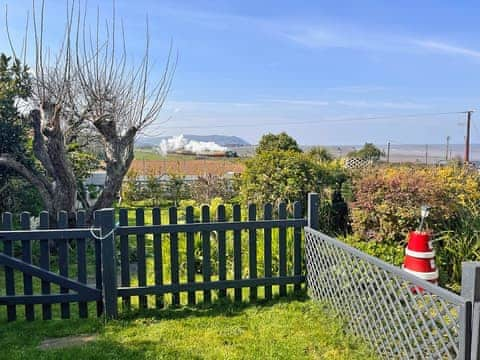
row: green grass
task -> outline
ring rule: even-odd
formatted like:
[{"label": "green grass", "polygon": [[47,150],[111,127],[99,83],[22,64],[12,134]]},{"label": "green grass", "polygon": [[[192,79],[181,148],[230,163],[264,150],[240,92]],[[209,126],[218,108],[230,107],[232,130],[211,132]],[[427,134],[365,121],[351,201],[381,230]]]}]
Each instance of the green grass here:
[{"label": "green grass", "polygon": [[[132,312],[124,311],[119,298],[122,319],[104,324],[102,320],[94,317],[95,303],[89,303],[89,319],[78,319],[78,304],[71,304],[72,319],[28,322],[24,321],[24,306],[17,306],[18,322],[7,323],[5,307],[0,307],[0,359],[101,359],[105,358],[118,359],[188,359],[192,358],[203,359],[295,359],[299,358],[352,359],[371,358],[371,354],[362,342],[346,334],[341,321],[319,305],[307,299],[303,292],[285,299],[267,302],[260,300],[255,304],[218,302],[218,291],[212,291],[212,297],[216,304],[207,306],[171,308],[138,312],[138,297],[132,297]],[[98,341],[80,347],[57,350],[37,350],[38,343],[46,339],[81,334],[98,334]],[[154,284],[152,236],[146,235],[147,284]],[[163,244],[165,282],[169,284],[170,276],[169,236],[165,234]],[[263,232],[258,230],[258,275],[263,276]],[[274,273],[278,272],[278,234],[275,228],[272,235]],[[228,279],[233,278],[232,267],[232,234],[227,233]],[[248,233],[242,234],[243,267],[245,272],[248,264]],[[292,271],[292,250],[293,233],[290,229],[287,233],[288,253],[288,270]],[[179,234],[180,265],[185,263],[185,235]],[[70,277],[76,278],[75,247],[70,252]],[[23,294],[23,281],[21,272],[15,272],[17,294]],[[0,268],[0,296],[5,294],[4,270]],[[93,275],[94,271],[92,251],[89,247],[89,274]],[[52,307],[54,319],[59,319],[61,307],[57,304]],[[162,208],[162,223],[168,223],[168,210]],[[34,277],[34,293],[40,293],[40,281]],[[151,212],[149,208],[145,213],[145,224],[151,224]],[[41,318],[41,305],[35,305],[35,319]],[[149,309],[155,307],[155,296],[148,296]],[[181,266],[180,277],[182,282],[186,281],[185,267]],[[212,237],[212,258],[215,258],[216,238]],[[135,252],[136,237],[131,236],[131,252]],[[134,211],[129,211],[129,224],[134,225]],[[264,287],[258,287],[259,300],[264,297]],[[52,270],[57,270],[56,256],[52,256]],[[132,273],[132,287],[138,283],[137,275]],[[215,269],[217,265],[214,261],[212,280],[218,279]],[[248,299],[250,289],[244,288],[243,299]],[[164,299],[167,306],[171,303],[171,295],[165,295]],[[186,293],[181,293],[181,304],[187,303]],[[203,295],[200,290],[197,294],[197,302],[203,301]],[[273,286],[274,296],[278,296],[278,286]],[[228,289],[228,296],[233,298],[233,289]],[[58,292],[58,286],[52,285],[52,292]],[[202,282],[202,275],[197,273],[197,281]],[[179,213],[179,221],[183,221],[183,212]],[[198,233],[196,239],[197,246],[200,239]],[[288,286],[289,294],[294,286]]]},{"label": "green grass", "polygon": [[135,160],[189,160],[196,159],[196,155],[183,155],[169,154],[166,156],[162,155],[157,152],[150,149],[136,149],[134,152],[134,156]]},{"label": "green grass", "polygon": [[[374,358],[372,352],[358,339],[345,334],[341,321],[331,315],[319,304],[297,295],[297,297],[260,303],[253,305],[224,302],[205,307],[199,306],[191,308],[187,307],[142,313],[133,313],[118,320],[103,324],[100,319],[78,320],[64,320],[5,323],[0,325],[0,359],[190,359],[367,359]],[[36,347],[43,339],[75,335],[78,334],[98,334],[98,340],[85,345],[57,350],[40,350]]]}]

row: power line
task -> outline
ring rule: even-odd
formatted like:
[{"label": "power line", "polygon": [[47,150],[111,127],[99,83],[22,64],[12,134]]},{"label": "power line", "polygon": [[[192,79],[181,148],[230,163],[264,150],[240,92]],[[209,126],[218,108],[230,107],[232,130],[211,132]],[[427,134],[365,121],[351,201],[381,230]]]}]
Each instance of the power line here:
[{"label": "power line", "polygon": [[192,129],[215,128],[247,127],[257,127],[263,125],[290,125],[311,124],[332,123],[353,122],[357,122],[375,120],[395,120],[401,118],[416,118],[428,116],[450,115],[455,114],[465,114],[465,111],[457,111],[453,112],[422,113],[413,114],[366,117],[361,117],[337,119],[325,119],[315,120],[279,122],[247,124],[235,124],[207,125],[185,126],[180,126],[162,127],[162,129]]}]

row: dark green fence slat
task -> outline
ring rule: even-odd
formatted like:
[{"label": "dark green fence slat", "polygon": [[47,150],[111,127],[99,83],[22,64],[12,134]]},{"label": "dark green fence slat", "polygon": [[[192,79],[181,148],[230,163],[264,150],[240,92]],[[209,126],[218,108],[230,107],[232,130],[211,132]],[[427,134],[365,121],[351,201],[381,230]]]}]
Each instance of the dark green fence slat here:
[{"label": "dark green fence slat", "polygon": [[[89,237],[91,233],[91,229],[78,229],[74,228],[70,229],[55,229],[39,230],[41,229],[27,230],[3,231],[0,230],[0,241],[6,239],[6,240],[17,241],[27,240],[35,242],[41,240],[49,240],[51,241],[61,239],[67,240],[79,238],[84,237]],[[140,233],[148,233],[150,232],[140,231]],[[143,227],[138,227],[136,232],[140,229]],[[175,229],[174,231],[180,231]],[[125,229],[130,229],[126,227]]]},{"label": "dark green fence slat", "polygon": [[[258,300],[258,288],[265,286],[265,299],[272,299],[272,285],[280,286],[280,296],[287,295],[287,285],[294,285],[295,291],[300,290],[305,278],[302,274],[302,228],[305,221],[302,217],[301,203],[296,201],[293,205],[293,219],[288,219],[286,203],[280,203],[278,209],[278,220],[272,220],[273,206],[267,203],[263,208],[263,220],[257,220],[257,206],[249,204],[247,221],[242,222],[240,205],[233,206],[233,222],[227,222],[225,205],[220,205],[216,210],[216,220],[210,219],[210,208],[205,204],[201,209],[201,223],[195,228],[194,209],[190,206],[185,209],[185,224],[178,225],[178,209],[174,207],[169,208],[169,224],[161,225],[161,210],[157,208],[152,209],[152,226],[145,226],[144,208],[136,209],[136,227],[128,226],[128,211],[124,209],[119,210],[119,219],[121,284],[118,294],[123,300],[126,308],[130,308],[130,296],[139,296],[140,309],[148,308],[147,295],[155,295],[156,308],[164,308],[164,294],[172,293],[172,305],[180,305],[180,292],[188,291],[188,304],[196,304],[196,291],[203,291],[203,302],[209,304],[212,300],[212,291],[218,290],[219,298],[226,297],[228,289],[234,289],[234,301],[242,301],[242,288],[249,288],[249,297],[252,302]],[[12,226],[12,216],[8,213],[3,214],[1,240],[4,255],[0,255],[5,270],[6,296],[0,298],[0,305],[7,306],[7,317],[9,321],[16,320],[16,306],[25,306],[26,320],[35,320],[34,304],[42,304],[42,319],[52,319],[51,303],[60,303],[61,318],[70,318],[70,302],[78,302],[80,319],[88,316],[88,301],[97,301],[97,312],[99,316],[103,311],[101,297],[102,283],[102,262],[101,241],[95,239],[96,290],[80,285],[88,282],[87,239],[89,235],[86,230],[77,230],[62,238],[58,233],[53,234],[58,260],[58,274],[42,272],[50,269],[50,246],[49,234],[45,232],[49,227],[48,212],[40,213],[40,231],[35,230],[30,234],[30,216],[25,212],[20,216],[22,231],[9,237]],[[136,246],[138,287],[132,287],[129,260],[129,234],[136,235]],[[154,285],[147,285],[146,234],[153,234]],[[169,234],[171,284],[165,284],[162,245],[162,234]],[[180,260],[184,261],[180,254],[179,232],[186,232],[186,271],[187,283],[180,283]],[[233,280],[227,280],[227,231],[233,231]],[[242,279],[242,230],[248,231],[248,279]],[[278,228],[279,271],[277,276],[273,274],[273,228]],[[76,261],[77,281],[69,278],[69,251],[76,251]],[[258,270],[258,229],[263,230],[263,272]],[[218,246],[213,251],[218,254],[218,279],[212,280],[212,238]],[[35,239],[40,242],[39,268],[32,265],[32,246]],[[23,295],[15,295],[15,270],[23,273]],[[63,211],[58,214],[58,229],[68,229],[68,213]],[[80,210],[77,214],[76,229],[86,228],[86,213]],[[195,237],[198,232],[201,238],[201,261],[195,258]],[[41,295],[33,295],[33,277],[41,277]],[[15,241],[21,241],[22,260],[13,258]],[[293,236],[292,251],[287,244],[287,232],[291,227]],[[60,285],[60,294],[51,294],[51,282]],[[114,291],[110,301],[116,299],[115,276],[112,281],[107,281],[105,286],[112,284]],[[114,259],[115,255],[110,244],[109,255],[102,260]],[[201,271],[203,282],[196,282],[196,274]],[[291,259],[293,263],[293,275],[288,264]],[[212,231],[216,231],[216,240],[211,237]],[[71,250],[69,241],[74,241]]]},{"label": "dark green fence slat", "polygon": [[[305,282],[305,276],[288,276],[286,277],[280,277],[264,278],[250,279],[232,280],[204,282],[174,284],[167,284],[159,287],[155,286],[121,288],[119,288],[117,293],[121,296],[129,295],[132,296],[142,294],[146,295],[159,294],[164,294],[174,292],[194,290],[203,290],[207,289],[211,290],[233,288],[259,287],[269,285],[290,284],[301,283]],[[0,302],[3,300],[0,296]]]},{"label": "dark green fence slat", "polygon": [[[280,227],[278,231],[279,233],[279,240],[278,238],[279,246],[279,275],[282,277],[287,275],[287,255],[286,232],[286,227]],[[278,215],[279,219],[287,219],[286,203],[280,203],[278,209]],[[280,285],[279,292],[280,296],[285,296],[287,293],[285,285]]]},{"label": "dark green fence slat", "polygon": [[[27,263],[32,263],[32,245],[31,241],[22,241],[22,260]],[[32,276],[24,273],[23,275],[24,295],[33,295],[33,289]],[[22,230],[30,230],[30,212],[21,212],[21,224]],[[27,321],[33,321],[35,317],[34,312],[34,308],[33,304],[25,304],[25,316]]]},{"label": "dark green fence slat", "polygon": [[90,295],[80,295],[73,293],[68,294],[61,294],[39,295],[27,295],[5,296],[0,296],[0,305],[4,305],[25,304],[25,305],[30,304],[34,305],[41,304],[54,304],[59,303],[72,302],[91,301],[96,300],[101,297],[101,293],[99,296]]},{"label": "dark green fence slat", "polygon": [[[195,234],[192,232],[186,232],[187,250],[186,248],[187,256],[187,280],[190,284],[195,282],[195,272],[196,274],[195,265],[196,261],[195,256],[194,240]],[[192,206],[188,206],[185,211],[186,211],[186,223],[194,223],[194,209]],[[195,291],[188,291],[188,304],[193,306],[196,302],[196,296]]]},{"label": "dark green fence slat", "polygon": [[[77,247],[77,278],[79,282],[86,284],[87,282],[87,246],[85,238],[79,238],[76,245]],[[82,228],[86,226],[86,212],[82,210],[77,212],[76,225],[77,228]],[[79,302],[79,318],[88,318],[88,306],[87,302]]]},{"label": "dark green fence slat", "polygon": [[[58,259],[59,273],[61,276],[68,277],[69,272],[68,269],[69,258],[68,249],[68,240],[64,239],[56,239],[58,250]],[[64,229],[68,228],[68,213],[65,211],[60,211],[58,218],[58,229]],[[61,303],[61,318],[66,319],[70,318],[70,303]],[[60,291],[61,294],[67,294],[69,291],[69,289],[61,286]]]},{"label": "dark green fence slat", "polygon": [[[202,264],[203,282],[211,282],[211,256],[210,231],[202,231],[202,252],[203,260]],[[210,215],[209,206],[205,205],[201,207],[202,218],[202,222],[210,222]],[[204,290],[203,295],[203,299],[206,304],[211,302],[211,290]]]},{"label": "dark green fence slat", "polygon": [[115,237],[114,231],[115,229],[115,220],[114,209],[110,208],[97,211],[100,217],[100,229],[102,236],[102,263],[103,285],[103,292],[104,312],[106,319],[113,319],[118,317],[118,295],[117,288],[118,290],[116,269],[117,267]]},{"label": "dark green fence slat", "polygon": [[33,264],[28,264],[14,257],[7,256],[4,254],[0,253],[0,264],[28,274],[34,277],[38,277],[59,285],[59,286],[67,288],[80,293],[81,295],[86,294],[96,296],[101,294],[100,290],[94,289],[75,280],[63,276],[53,272],[44,270]]},{"label": "dark green fence slat", "polygon": [[[242,277],[242,262],[241,239],[241,230],[234,230],[233,234],[234,236],[234,279],[239,281]],[[235,204],[233,207],[233,221],[237,222],[241,221],[241,208],[239,204]],[[234,297],[235,301],[240,302],[242,301],[242,288],[235,288],[234,293]]]},{"label": "dark green fence slat", "polygon": [[[165,234],[174,232],[181,233],[190,231],[194,232],[226,230],[224,231],[235,230],[244,230],[272,228],[300,226],[304,226],[308,223],[306,219],[287,219],[283,220],[271,220],[267,221],[263,220],[252,221],[226,222],[221,223],[217,222],[186,224],[178,224],[172,225],[166,224],[159,226],[154,226],[150,225],[144,226],[128,226],[117,229],[117,235],[141,235],[152,234],[156,232]],[[22,234],[19,232],[13,236],[18,240],[22,240],[26,237],[31,237],[31,234]],[[73,237],[68,235],[68,233],[58,233],[56,234],[49,234],[50,238],[59,237]],[[45,236],[45,234],[36,234],[36,236]],[[0,241],[3,235],[0,230]]]},{"label": "dark green fence slat", "polygon": [[[94,239],[95,249],[95,273],[96,289],[101,290],[102,292],[103,287],[102,264],[101,242],[102,241],[98,239]],[[96,306],[97,310],[97,316],[101,316],[103,313],[103,301],[101,300],[97,302]],[[99,214],[97,217],[98,212],[94,212],[94,219],[96,228],[101,226],[100,222],[101,220]]]},{"label": "dark green fence slat", "polygon": [[[218,236],[218,254],[219,276],[220,281],[226,280],[227,269],[226,262],[227,258],[226,249],[226,234],[224,230],[220,230],[217,232]],[[225,222],[226,220],[225,206],[223,204],[218,206],[217,211],[217,222]],[[227,289],[219,289],[219,297],[222,298],[226,297],[227,293]]]},{"label": "dark green fence slat", "polygon": [[[146,286],[147,279],[146,268],[146,259],[145,236],[143,235],[137,235],[137,248],[136,246],[137,254],[137,259],[138,263],[137,270],[138,282],[139,286]],[[136,208],[136,226],[144,226],[144,208]],[[139,305],[140,309],[145,309],[148,307],[147,298],[146,296],[139,296]]]},{"label": "dark green fence slat", "polygon": [[[130,279],[129,242],[129,235],[120,235],[120,280],[121,286],[126,287],[130,286]],[[119,210],[119,226],[128,226],[128,209],[123,209],[123,208]],[[126,309],[130,309],[131,305],[131,297],[123,297],[122,300],[123,307]]]},{"label": "dark green fence slat", "polygon": [[[272,277],[272,229],[264,229],[264,275],[266,279]],[[265,204],[263,209],[264,215],[264,220],[272,220],[272,204]],[[272,299],[272,286],[268,285],[265,288],[265,298],[268,300]]]},{"label": "dark green fence slat", "polygon": [[[39,266],[46,270],[50,270],[49,242],[48,238],[44,240],[40,240],[40,257]],[[45,230],[49,228],[49,213],[43,210],[40,214],[40,218],[39,229]],[[42,318],[45,320],[50,320],[52,317],[51,304],[46,303],[42,305]],[[42,280],[41,283],[41,291],[42,295],[49,295],[51,290],[50,282]]]},{"label": "dark green fence slat", "polygon": [[[14,270],[9,267],[5,267],[5,279],[6,295],[11,296],[15,295],[15,285]],[[3,213],[2,225],[2,229],[6,231],[12,230],[12,214],[8,212]],[[3,252],[8,256],[13,256],[13,242],[10,240],[4,240],[3,243]],[[16,314],[16,305],[7,305],[7,321],[15,321],[17,317]]]},{"label": "dark green fence slat", "polygon": [[[162,240],[162,235],[159,233],[154,233],[153,237],[154,261],[154,277],[155,285],[159,286],[163,285],[163,263]],[[160,208],[156,207],[152,211],[152,221],[153,225],[161,225],[161,213]],[[155,300],[155,305],[158,310],[164,307],[164,299],[163,295],[156,295]]]},{"label": "dark green fence slat", "polygon": [[[251,229],[249,232],[249,279],[257,279],[257,233],[255,229]],[[256,205],[251,203],[248,207],[248,221],[256,221]],[[249,288],[250,298],[251,301],[255,301],[257,298],[257,288],[253,286]]]},{"label": "dark green fence slat", "polygon": [[[179,284],[179,262],[178,239],[178,233],[170,233],[170,243],[171,277],[171,284]],[[178,219],[177,218],[177,207],[169,207],[169,224],[176,224]],[[180,293],[172,293],[172,305],[180,305]]]},{"label": "dark green fence slat", "polygon": [[[293,261],[294,265],[294,275],[301,275],[302,269],[302,259],[301,248],[302,228],[297,226],[294,229],[294,257]],[[297,200],[294,204],[294,218],[302,218],[302,204]],[[294,290],[297,291],[301,290],[301,284],[294,284]]]}]

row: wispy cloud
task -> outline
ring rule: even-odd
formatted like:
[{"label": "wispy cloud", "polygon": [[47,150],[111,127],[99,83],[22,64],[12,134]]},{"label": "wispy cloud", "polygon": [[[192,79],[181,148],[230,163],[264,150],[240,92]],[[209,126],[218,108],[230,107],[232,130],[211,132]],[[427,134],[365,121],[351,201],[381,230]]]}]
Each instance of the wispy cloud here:
[{"label": "wispy cloud", "polygon": [[247,107],[256,105],[256,103],[250,102],[240,102],[218,101],[192,101],[176,100],[168,101],[166,105],[169,107],[175,108],[178,111],[183,108],[202,107],[215,107],[219,106],[236,107]]},{"label": "wispy cloud", "polygon": [[329,105],[329,101],[313,100],[308,100],[304,99],[300,100],[294,99],[268,99],[264,102],[277,103],[291,105],[312,106],[325,106]]},{"label": "wispy cloud", "polygon": [[363,50],[371,50],[394,51],[401,45],[402,39],[395,36],[385,36],[376,32],[370,31],[360,28],[345,25],[341,26],[318,25],[314,26],[305,26],[301,25],[283,29],[280,33],[285,38],[291,41],[310,48],[339,48]]},{"label": "wispy cloud", "polygon": [[412,102],[400,102],[386,101],[374,102],[362,100],[337,100],[335,103],[339,105],[350,107],[365,108],[369,108],[400,109],[398,110],[406,109],[410,109],[414,110],[427,109],[431,107],[431,106],[425,104],[421,104]]},{"label": "wispy cloud", "polygon": [[420,40],[416,40],[412,42],[419,46],[419,47],[437,52],[449,54],[454,55],[459,55],[476,58],[480,58],[480,51],[463,47],[455,46],[447,43],[434,41],[424,40],[425,41]]},{"label": "wispy cloud", "polygon": [[323,107],[335,108],[344,107],[378,109],[419,110],[431,108],[431,105],[419,103],[411,101],[392,101],[388,100],[380,101],[374,101],[356,98],[347,99],[335,98],[328,100],[312,99],[265,98],[261,99],[254,99],[250,102],[234,102],[212,101],[178,101],[174,100],[170,101],[166,104],[166,109],[174,113],[185,112],[207,111],[224,112],[240,111],[240,109],[247,111],[255,109],[272,109],[272,105],[276,104],[274,108],[284,107],[286,109],[291,106],[308,108]]},{"label": "wispy cloud", "polygon": [[312,48],[342,48],[383,52],[417,52],[426,51],[441,53],[448,55],[463,56],[469,58],[480,59],[480,50],[459,46],[449,42],[427,39],[420,40],[414,37],[395,34],[380,33],[359,28],[359,29],[346,28],[346,30],[336,27],[332,28],[324,27],[301,27],[289,29],[282,33],[285,38],[301,45]]},{"label": "wispy cloud", "polygon": [[321,20],[314,24],[306,22],[297,18],[286,18],[276,19],[208,11],[181,7],[174,4],[168,6],[163,6],[162,10],[170,16],[175,16],[180,20],[192,22],[202,26],[218,30],[237,29],[243,31],[247,29],[276,36],[280,38],[306,47],[319,49],[340,48],[374,52],[402,52],[417,53],[426,51],[475,59],[480,59],[480,50],[457,45],[453,40],[446,41],[431,37],[427,34],[403,34],[386,30],[346,23],[334,22],[327,18]]},{"label": "wispy cloud", "polygon": [[332,87],[325,89],[330,92],[352,93],[358,94],[363,93],[383,92],[384,91],[391,89],[385,86],[369,85],[351,85],[349,86],[344,86]]}]

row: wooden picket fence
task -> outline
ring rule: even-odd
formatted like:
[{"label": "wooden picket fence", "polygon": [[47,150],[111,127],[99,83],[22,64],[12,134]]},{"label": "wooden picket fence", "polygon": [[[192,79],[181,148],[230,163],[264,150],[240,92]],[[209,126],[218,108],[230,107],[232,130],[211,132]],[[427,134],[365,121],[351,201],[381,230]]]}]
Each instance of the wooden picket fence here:
[{"label": "wooden picket fence", "polygon": [[248,301],[256,301],[259,297],[259,288],[263,288],[263,297],[270,300],[273,295],[272,287],[277,286],[279,295],[286,296],[288,284],[298,291],[304,283],[302,229],[309,221],[318,222],[318,195],[310,194],[308,207],[309,219],[304,218],[301,203],[296,201],[288,212],[284,202],[275,209],[270,203],[262,207],[260,219],[256,205],[250,205],[242,218],[242,207],[234,204],[228,219],[226,206],[220,205],[216,210],[216,217],[212,218],[210,208],[203,205],[199,219],[194,217],[194,208],[190,206],[180,212],[175,206],[168,209],[167,221],[162,222],[161,208],[152,208],[151,213],[151,225],[145,225],[146,209],[135,209],[134,225],[129,223],[129,209],[120,209],[117,214],[112,208],[96,211],[93,228],[85,226],[85,213],[81,211],[76,214],[76,223],[73,228],[68,228],[68,215],[65,211],[58,214],[58,225],[56,229],[49,228],[49,214],[42,211],[37,229],[31,229],[29,213],[21,213],[21,230],[12,230],[12,214],[2,214],[0,266],[4,268],[4,290],[0,289],[0,308],[6,306],[8,320],[13,321],[24,312],[26,320],[33,320],[41,314],[43,319],[50,319],[58,313],[52,306],[59,307],[59,317],[71,318],[72,307],[82,319],[95,311],[98,316],[104,314],[110,318],[117,318],[119,302],[122,309],[163,308],[167,302],[173,305],[194,304],[198,302],[211,303],[215,296],[219,298],[231,297],[235,301],[246,301],[244,289],[248,288]]}]

